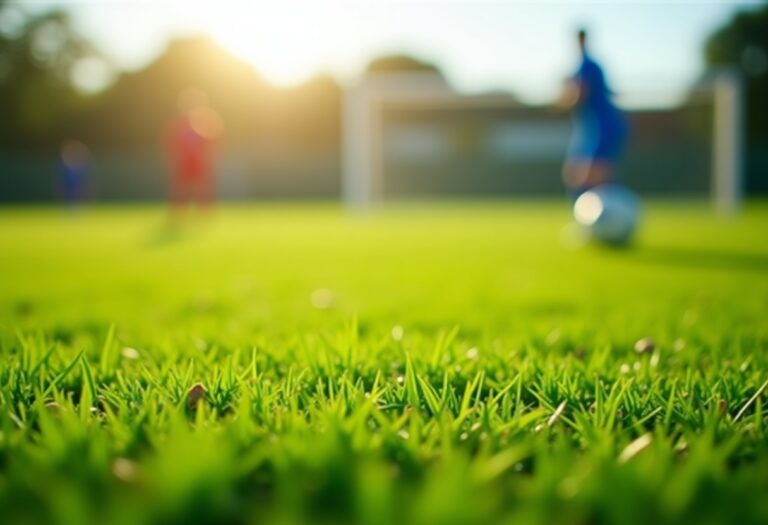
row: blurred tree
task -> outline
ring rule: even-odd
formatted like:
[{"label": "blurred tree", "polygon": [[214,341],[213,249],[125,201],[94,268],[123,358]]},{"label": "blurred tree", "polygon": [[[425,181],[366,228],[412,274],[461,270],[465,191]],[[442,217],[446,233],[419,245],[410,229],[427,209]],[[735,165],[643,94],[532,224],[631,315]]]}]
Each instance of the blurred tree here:
[{"label": "blurred tree", "polygon": [[768,193],[768,95],[768,18],[768,5],[764,5],[760,9],[738,13],[724,26],[709,37],[705,46],[705,56],[708,66],[738,66],[744,74],[746,91],[747,191]]},{"label": "blurred tree", "polygon": [[366,69],[366,73],[393,72],[430,72],[443,77],[443,74],[437,65],[406,55],[396,54],[376,58],[371,61]]},{"label": "blurred tree", "polygon": [[89,138],[96,146],[109,149],[138,150],[156,149],[165,124],[176,112],[178,94],[187,88],[194,87],[207,93],[211,106],[223,117],[225,129],[223,140],[226,144],[245,147],[264,142],[338,148],[340,95],[339,87],[331,77],[318,77],[300,86],[289,89],[275,88],[264,81],[249,63],[239,59],[207,37],[187,37],[170,42],[164,52],[142,70],[121,75],[109,90],[99,96],[91,111],[80,120],[88,130]]},{"label": "blurred tree", "polygon": [[0,147],[8,149],[25,149],[52,145],[68,134],[73,123],[71,116],[83,107],[84,100],[72,86],[73,73],[80,61],[98,56],[98,52],[87,40],[75,31],[66,13],[55,11],[32,15],[25,13],[17,6],[3,1],[0,5],[0,90],[0,112],[3,116],[0,128]]}]

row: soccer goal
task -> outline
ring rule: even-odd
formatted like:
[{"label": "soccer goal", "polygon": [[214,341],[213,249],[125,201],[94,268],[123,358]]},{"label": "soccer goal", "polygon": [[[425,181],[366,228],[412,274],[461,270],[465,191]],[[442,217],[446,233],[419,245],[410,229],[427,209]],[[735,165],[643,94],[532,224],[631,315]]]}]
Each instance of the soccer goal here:
[{"label": "soccer goal", "polygon": [[[544,106],[529,106],[507,93],[467,95],[454,91],[440,76],[429,73],[382,73],[367,76],[344,91],[342,112],[342,189],[344,202],[351,208],[367,208],[382,200],[441,195],[544,195],[561,191],[560,166],[569,140],[571,124],[566,114]],[[666,195],[710,195],[716,210],[727,214],[737,210],[742,198],[742,151],[743,101],[741,79],[736,72],[725,70],[710,74],[681,97],[679,102],[659,108],[646,107],[628,110],[633,135],[619,177],[643,193]]]}]

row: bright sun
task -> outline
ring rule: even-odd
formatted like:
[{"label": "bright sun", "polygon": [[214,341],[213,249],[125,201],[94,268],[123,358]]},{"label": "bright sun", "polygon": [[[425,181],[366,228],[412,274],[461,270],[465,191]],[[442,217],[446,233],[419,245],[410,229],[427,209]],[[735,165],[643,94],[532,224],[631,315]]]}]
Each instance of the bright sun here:
[{"label": "bright sun", "polygon": [[272,83],[283,86],[297,85],[326,65],[328,46],[339,38],[344,29],[340,24],[333,25],[337,17],[317,5],[321,2],[301,1],[284,2],[264,2],[245,9],[238,9],[236,13],[225,9],[211,12],[206,23],[209,32],[215,40],[235,54],[250,62]]}]

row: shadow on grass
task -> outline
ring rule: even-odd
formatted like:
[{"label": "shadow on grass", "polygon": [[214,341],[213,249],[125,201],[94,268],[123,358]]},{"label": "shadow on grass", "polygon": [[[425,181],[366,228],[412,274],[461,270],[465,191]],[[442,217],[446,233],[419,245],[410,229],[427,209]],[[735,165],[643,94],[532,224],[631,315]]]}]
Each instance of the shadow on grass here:
[{"label": "shadow on grass", "polygon": [[152,229],[145,238],[144,245],[150,248],[158,248],[176,244],[189,237],[188,228],[176,223],[170,222],[165,222]]},{"label": "shadow on grass", "polygon": [[768,273],[768,254],[710,250],[676,248],[664,247],[639,247],[632,252],[636,260],[644,263],[691,268]]}]

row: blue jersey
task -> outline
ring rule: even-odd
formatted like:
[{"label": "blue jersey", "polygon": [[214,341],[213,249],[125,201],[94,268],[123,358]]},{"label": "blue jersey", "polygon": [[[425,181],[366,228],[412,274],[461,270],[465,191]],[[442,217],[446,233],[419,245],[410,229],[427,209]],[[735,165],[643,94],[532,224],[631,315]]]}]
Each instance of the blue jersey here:
[{"label": "blue jersey", "polygon": [[582,61],[574,77],[574,81],[579,84],[581,91],[581,97],[574,112],[575,132],[568,156],[589,159],[616,160],[620,154],[626,138],[626,125],[624,117],[621,112],[614,104],[611,98],[611,92],[608,86],[602,68],[588,55],[584,53]]}]

